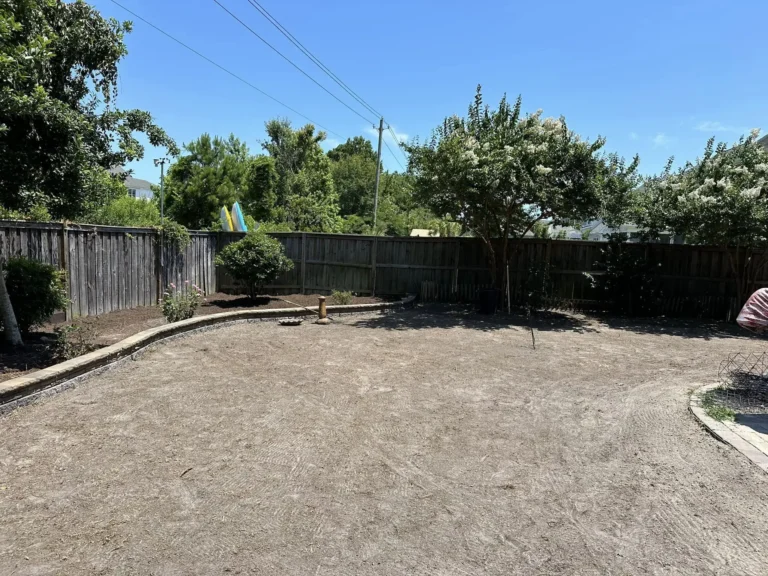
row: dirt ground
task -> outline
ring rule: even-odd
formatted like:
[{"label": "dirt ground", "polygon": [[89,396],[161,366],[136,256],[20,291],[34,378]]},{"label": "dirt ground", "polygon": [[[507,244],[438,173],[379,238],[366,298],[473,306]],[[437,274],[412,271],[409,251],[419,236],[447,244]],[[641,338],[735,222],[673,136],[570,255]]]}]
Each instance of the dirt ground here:
[{"label": "dirt ground", "polygon": [[237,324],[159,345],[142,356],[36,405],[18,409],[0,420],[0,574],[155,574],[394,574],[765,575],[768,552],[768,475],[702,430],[687,411],[689,390],[715,377],[720,359],[731,351],[764,349],[766,342],[681,324],[648,324],[552,315],[536,322],[536,351],[522,321],[485,320],[470,314],[417,310],[385,316],[345,317],[329,326],[281,327],[274,323]]},{"label": "dirt ground", "polygon": [[[108,346],[138,332],[164,324],[166,321],[159,306],[131,308],[98,316],[88,317],[74,321],[90,328],[95,344],[99,347]],[[50,356],[55,327],[65,325],[62,312],[56,318],[25,338],[26,346],[22,349],[9,349],[0,342],[0,382],[52,365],[56,361]],[[247,296],[217,293],[206,296],[205,302],[196,311],[196,316],[253,308],[284,308],[297,306],[316,306],[318,302],[318,295],[306,295],[298,294],[279,296],[265,296],[252,300]],[[351,303],[356,304],[382,302],[383,298],[354,296]],[[329,295],[328,305],[336,304]]]}]

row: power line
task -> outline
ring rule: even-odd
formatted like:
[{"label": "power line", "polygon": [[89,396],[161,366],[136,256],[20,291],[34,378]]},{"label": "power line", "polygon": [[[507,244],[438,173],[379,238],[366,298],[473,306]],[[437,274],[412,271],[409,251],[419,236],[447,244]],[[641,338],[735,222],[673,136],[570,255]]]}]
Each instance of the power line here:
[{"label": "power line", "polygon": [[217,0],[212,0],[218,5],[234,19],[275,52],[305,76],[347,108],[370,124],[374,123],[338,97],[286,56],[251,28],[244,22]]},{"label": "power line", "polygon": [[387,126],[388,130],[390,134],[398,145],[398,149],[401,153],[404,159],[407,161],[408,159],[406,155],[403,151],[401,147],[403,143],[400,141],[396,133],[393,128],[389,125]]},{"label": "power line", "polygon": [[307,48],[294,36],[275,18],[256,0],[248,0],[252,7],[258,11],[290,41],[295,46],[316,65],[337,84],[343,89],[359,103],[376,116],[381,117],[383,115],[377,111],[360,96],[355,92],[324,64]]},{"label": "power line", "polygon": [[387,140],[383,140],[384,143],[387,148],[395,160],[404,172],[407,170],[405,168],[398,158],[394,153],[386,141]]},{"label": "power line", "polygon": [[324,130],[341,138],[344,137],[336,132],[324,127],[305,115],[262,90],[236,74],[206,56],[173,36],[121,4],[115,0],[110,1],[141,21],[175,42],[246,85],[268,98],[308,121],[319,128]]}]

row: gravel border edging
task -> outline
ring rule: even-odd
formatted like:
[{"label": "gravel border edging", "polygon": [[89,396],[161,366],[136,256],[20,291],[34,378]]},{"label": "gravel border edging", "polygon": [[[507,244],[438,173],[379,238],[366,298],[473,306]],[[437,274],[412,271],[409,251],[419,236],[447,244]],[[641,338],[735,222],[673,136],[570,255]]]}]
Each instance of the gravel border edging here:
[{"label": "gravel border edging", "polygon": [[720,386],[719,382],[699,386],[690,396],[689,410],[708,432],[721,441],[731,446],[764,471],[768,473],[768,454],[732,430],[724,424],[708,416],[701,404],[701,399],[704,393]]},{"label": "gravel border edging", "polygon": [[[20,401],[31,395],[39,396],[43,392],[50,388],[59,386],[75,379],[79,379],[120,360],[133,355],[152,344],[175,336],[209,327],[240,321],[257,320],[276,320],[291,317],[311,316],[317,310],[317,306],[305,308],[257,309],[228,312],[197,317],[171,324],[167,324],[140,332],[109,346],[79,357],[48,367],[28,375],[0,382],[0,414],[6,412],[7,405],[18,406]],[[413,306],[416,296],[410,295],[396,302],[385,303],[327,306],[327,313],[344,314],[388,311]]]}]

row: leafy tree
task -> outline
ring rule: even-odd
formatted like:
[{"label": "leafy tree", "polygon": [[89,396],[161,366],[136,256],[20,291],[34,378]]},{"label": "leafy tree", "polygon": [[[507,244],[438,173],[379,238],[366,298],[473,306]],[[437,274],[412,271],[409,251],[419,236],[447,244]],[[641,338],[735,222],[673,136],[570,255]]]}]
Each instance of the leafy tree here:
[{"label": "leafy tree", "polygon": [[369,140],[361,136],[357,136],[346,141],[346,142],[337,146],[328,152],[328,157],[334,161],[341,161],[343,158],[353,156],[361,157],[364,160],[373,161],[375,170],[375,165],[377,156]]},{"label": "leafy tree", "polygon": [[409,168],[416,177],[417,195],[437,214],[445,214],[482,239],[486,245],[493,282],[501,286],[503,267],[509,256],[509,238],[520,238],[543,219],[551,219],[556,223],[585,218],[599,213],[602,201],[598,177],[602,161],[598,154],[605,142],[601,137],[594,142],[585,141],[568,129],[564,119],[542,118],[540,112],[523,116],[520,98],[511,106],[505,96],[495,111],[484,105],[480,86],[466,118],[448,117],[434,132],[430,141],[420,146],[418,142],[404,146],[410,154]]},{"label": "leafy tree", "polygon": [[247,146],[233,135],[225,139],[204,134],[184,147],[185,152],[169,170],[165,181],[166,191],[166,209],[174,219],[188,228],[195,229],[209,228],[219,220],[221,206],[230,206],[238,199],[247,186],[250,159]]},{"label": "leafy tree", "polygon": [[339,215],[338,197],[335,190],[329,158],[323,153],[319,143],[326,137],[324,132],[315,133],[313,125],[307,125],[295,131],[287,120],[272,120],[266,123],[266,131],[269,138],[261,145],[274,160],[277,179],[275,190],[276,206],[274,214],[276,220],[290,223],[296,230],[323,232],[333,232],[338,230],[342,224]]},{"label": "leafy tree", "polygon": [[694,163],[688,162],[680,169],[672,171],[672,158],[661,175],[647,179],[634,196],[634,219],[637,224],[648,229],[653,237],[666,230],[685,236],[687,242],[736,248],[728,251],[731,271],[735,278],[739,303],[746,302],[751,284],[768,262],[768,151],[758,143],[759,131],[755,130],[748,136],[743,138],[729,148],[724,142],[715,146],[714,138],[709,140],[702,156]]},{"label": "leafy tree", "polygon": [[284,249],[280,242],[260,230],[247,234],[242,240],[227,245],[216,257],[216,264],[224,267],[236,280],[242,284],[251,298],[260,293],[265,285],[270,283],[282,273],[289,271],[293,268],[293,262],[285,256]]},{"label": "leafy tree", "polygon": [[131,23],[105,19],[92,7],[81,1],[67,3],[56,0],[1,0],[0,5],[0,204],[8,209],[25,211],[36,205],[44,205],[53,217],[74,218],[86,211],[89,203],[100,202],[99,192],[105,189],[93,185],[92,179],[102,170],[141,158],[144,150],[134,133],[143,132],[152,146],[166,146],[171,154],[176,153],[176,146],[163,130],[156,126],[148,113],[140,110],[119,110],[113,105],[117,94],[118,63],[127,53],[123,37],[131,31]]},{"label": "leafy tree", "polygon": [[357,216],[372,218],[376,167],[376,161],[363,155],[350,154],[342,156],[336,161],[332,162],[331,166],[334,184],[339,196],[339,203],[341,216],[359,215]]},{"label": "leafy tree", "polygon": [[84,220],[89,223],[114,226],[147,227],[159,226],[161,222],[160,213],[156,203],[132,197],[126,195],[115,199],[92,213]]},{"label": "leafy tree", "polygon": [[267,156],[257,156],[250,161],[246,175],[246,183],[242,198],[244,211],[255,219],[262,222],[274,220],[277,216],[277,190],[278,178],[274,158]]}]

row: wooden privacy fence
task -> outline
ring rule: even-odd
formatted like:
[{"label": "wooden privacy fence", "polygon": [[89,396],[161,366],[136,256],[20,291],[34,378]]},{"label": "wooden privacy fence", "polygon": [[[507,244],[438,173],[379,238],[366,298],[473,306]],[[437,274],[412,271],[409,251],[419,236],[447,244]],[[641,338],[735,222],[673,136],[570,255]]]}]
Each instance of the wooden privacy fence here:
[{"label": "wooden privacy fence", "polygon": [[[185,280],[202,288],[208,294],[218,291],[237,292],[239,288],[225,272],[214,265],[215,255],[226,245],[243,237],[241,233],[191,232],[191,244],[180,252],[167,244],[164,251],[165,273],[161,279],[159,233],[152,229],[0,221],[0,257],[24,256],[57,266],[67,271],[70,303],[68,318],[106,313],[111,311],[156,304],[165,286],[172,282],[184,290]],[[266,288],[271,293],[328,293],[333,290],[348,290],[361,295],[399,295],[418,292],[430,300],[472,299],[480,288],[491,284],[483,243],[477,238],[440,238],[378,237],[306,233],[275,233],[295,267]],[[738,308],[735,284],[729,265],[729,253],[718,247],[660,244],[625,244],[623,250],[639,251],[658,268],[657,275],[662,300],[661,309],[664,314],[725,318]],[[595,309],[605,306],[604,296],[595,290],[584,273],[595,273],[605,242],[527,239],[511,244],[510,273],[511,302],[519,305],[525,298],[527,274],[536,263],[548,263],[555,299],[575,308]],[[749,289],[768,286],[768,265]]]},{"label": "wooden privacy fence", "polygon": [[192,232],[190,245],[180,251],[167,244],[165,251],[164,279],[160,277],[160,245],[158,232],[154,229],[95,226],[65,225],[56,223],[0,222],[0,255],[4,258],[23,256],[59,267],[67,272],[69,305],[66,311],[67,318],[101,314],[113,311],[157,304],[163,288],[172,282],[185,289],[185,281],[196,284],[207,293],[215,291],[215,273],[213,263],[215,251],[215,234]]}]

